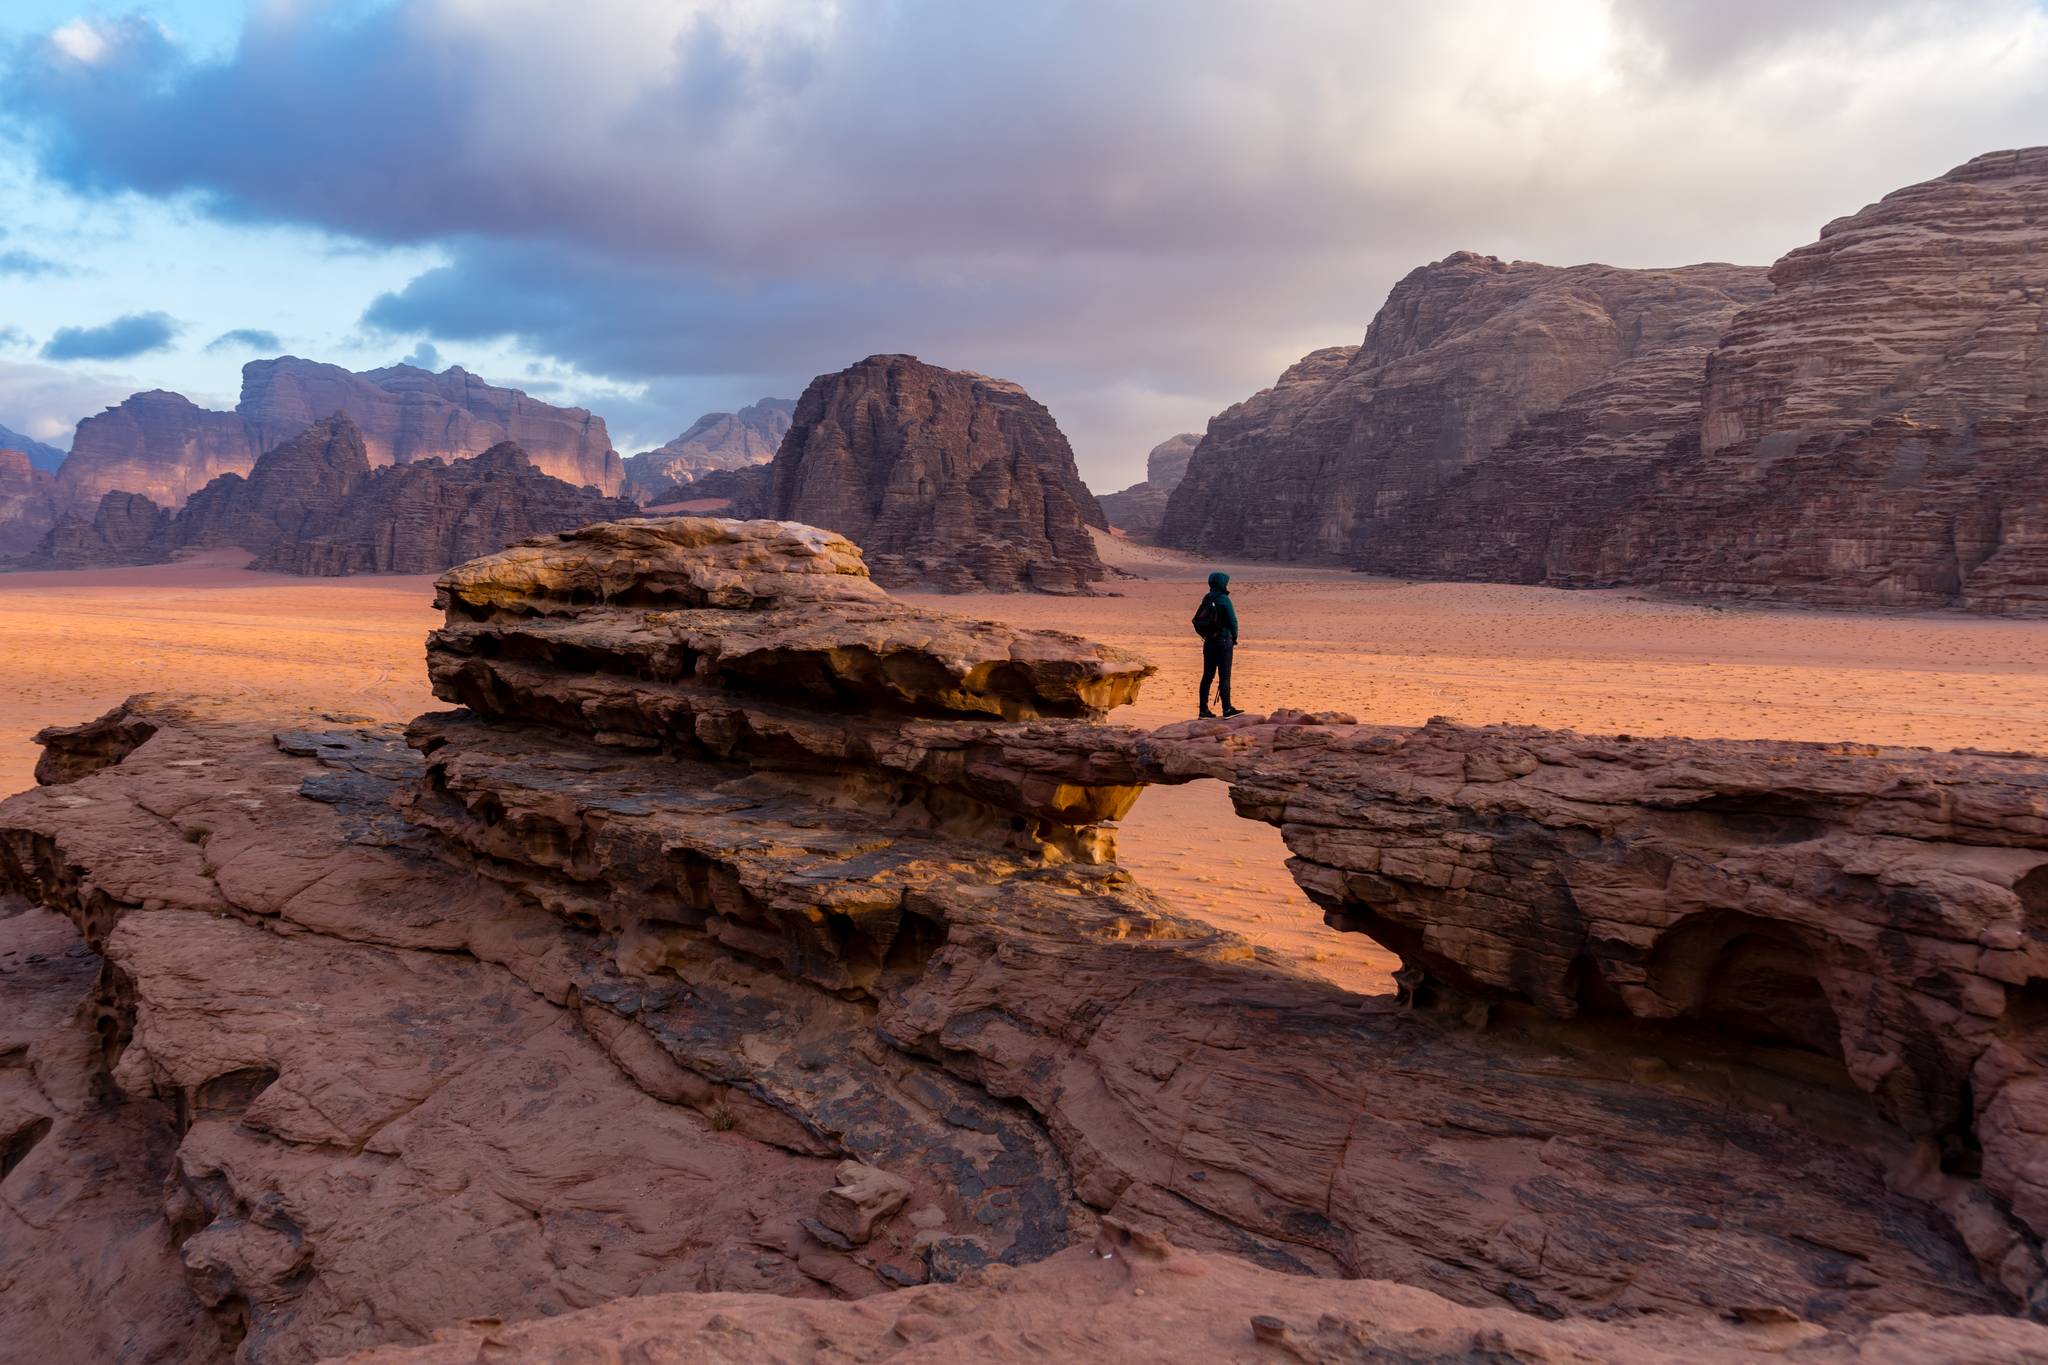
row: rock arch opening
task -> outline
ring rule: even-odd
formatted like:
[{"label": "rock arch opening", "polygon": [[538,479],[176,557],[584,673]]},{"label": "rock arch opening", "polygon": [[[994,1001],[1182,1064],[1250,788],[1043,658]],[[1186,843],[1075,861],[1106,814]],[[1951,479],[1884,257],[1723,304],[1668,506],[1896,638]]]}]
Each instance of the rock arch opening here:
[{"label": "rock arch opening", "polygon": [[1286,865],[1290,855],[1279,828],[1240,815],[1233,807],[1228,786],[1218,779],[1200,779],[1182,784],[1148,786],[1119,824],[1116,845],[1118,863],[1171,909],[1241,935],[1287,964],[1361,995],[1392,995],[1400,962],[1394,953],[1362,934],[1340,932],[1327,926],[1322,912],[1299,886]]}]

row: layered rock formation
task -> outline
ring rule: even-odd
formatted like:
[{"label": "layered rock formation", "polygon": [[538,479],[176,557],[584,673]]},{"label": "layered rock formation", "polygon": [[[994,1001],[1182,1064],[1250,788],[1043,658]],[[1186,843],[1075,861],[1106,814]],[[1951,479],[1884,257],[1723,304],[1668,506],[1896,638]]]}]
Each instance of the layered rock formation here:
[{"label": "layered rock formation", "polygon": [[67,504],[75,509],[94,507],[105,492],[121,491],[145,496],[160,507],[176,509],[189,495],[223,473],[248,473],[261,451],[240,415],[200,408],[179,394],[156,390],[137,394],[79,423],[71,450],[59,472],[59,482]]},{"label": "layered rock formation", "polygon": [[431,458],[449,461],[471,457],[502,443],[518,444],[538,469],[574,486],[592,485],[608,496],[621,492],[625,475],[602,420],[581,408],[556,407],[514,389],[492,385],[456,366],[438,373],[403,364],[356,373],[331,365],[283,357],[246,364],[238,413],[244,419],[257,451],[268,450],[329,413],[344,412],[362,430],[371,465],[404,464]]},{"label": "layered rock formation", "polygon": [[1121,491],[1101,496],[1098,501],[1109,524],[1135,539],[1148,542],[1154,538],[1164,517],[1169,496],[1183,479],[1194,451],[1202,438],[1196,433],[1181,433],[1154,447],[1148,455],[1146,479]]},{"label": "layered rock formation", "polygon": [[160,506],[175,510],[192,494],[223,473],[249,474],[260,454],[283,444],[332,413],[345,412],[363,434],[365,453],[372,466],[434,458],[460,460],[507,441],[518,443],[541,470],[577,486],[591,484],[608,496],[621,490],[624,473],[601,420],[582,409],[554,407],[512,389],[492,386],[455,366],[437,375],[404,364],[360,373],[289,356],[245,364],[241,398],[233,414],[203,410],[177,394],[153,390],[81,422],[58,481],[66,501],[73,509],[91,508],[105,491],[142,493]]},{"label": "layered rock formation", "polygon": [[[1576,394],[1617,374],[1625,365],[1662,368],[1673,351],[1703,358],[1740,308],[1768,293],[1762,270],[1706,264],[1670,270],[1626,270],[1597,265],[1557,268],[1460,252],[1411,273],[1395,286],[1356,352],[1319,351],[1288,371],[1277,386],[1214,418],[1182,484],[1174,492],[1160,533],[1163,543],[1207,553],[1351,563],[1367,552],[1382,528],[1407,518],[1406,504],[1498,447],[1522,423],[1566,406]],[[1668,401],[1661,393],[1629,422],[1654,421]]]},{"label": "layered rock formation", "polygon": [[[1475,349],[1454,329],[1400,363],[1448,367],[1408,427],[1386,427],[1373,415],[1386,400],[1354,374],[1261,397],[1217,418],[1195,470],[1246,504],[1240,527],[1223,495],[1194,492],[1166,524],[1168,542],[1217,552],[1334,560],[1381,573],[1581,586],[1644,585],[1687,594],[1760,598],[1841,607],[1950,607],[2023,616],[2048,613],[2048,486],[2039,454],[2048,444],[2041,406],[2048,360],[2039,337],[2048,273],[2048,147],[1990,154],[1837,221],[1772,267],[1766,298],[1748,273],[1725,280],[1719,303],[1686,294],[1698,307],[1642,335],[1626,329],[1627,358],[1552,401],[1527,382],[1554,378],[1563,351],[1592,341],[1584,317],[1536,321],[1507,285],[1461,293],[1495,308],[1477,334],[1525,319],[1532,329],[1514,343]],[[1373,329],[1404,338],[1402,319],[1431,317],[1445,267],[1479,268],[1457,256],[1399,285]],[[1429,479],[1397,474],[1411,446],[1440,441],[1444,465]],[[1474,403],[1469,380],[1503,396]],[[1678,279],[1697,272],[1625,272]]]},{"label": "layered rock formation", "polygon": [[1740,316],[1707,365],[1699,451],[1657,470],[1609,557],[1625,562],[1627,579],[1673,590],[1841,605],[1948,606],[2005,614],[2048,614],[2048,469],[2041,458],[2048,445],[2048,342],[2048,147],[1984,155],[1936,180],[1909,187],[1825,228],[1817,242],[1788,254],[1772,269],[1773,298]]},{"label": "layered rock formation", "polygon": [[363,436],[351,420],[338,413],[314,424],[262,455],[246,478],[236,474],[223,475],[192,494],[167,531],[165,550],[214,545],[236,545],[260,557],[277,545],[295,542],[308,532],[310,522],[326,510],[342,503],[369,476],[370,468]]},{"label": "layered rock formation", "polygon": [[634,506],[624,498],[600,498],[588,486],[576,487],[536,469],[520,446],[504,442],[473,458],[444,463],[436,458],[369,471],[342,499],[315,504],[295,535],[274,541],[251,567],[307,575],[333,576],[366,573],[420,573],[437,571],[539,533],[568,529],[629,514]]},{"label": "layered rock formation", "polygon": [[[446,574],[428,663],[437,694],[460,706],[397,731],[334,717],[260,718],[223,705],[139,698],[98,721],[45,733],[44,787],[0,803],[0,889],[63,915],[15,914],[40,947],[0,984],[38,1083],[15,1100],[2,1193],[73,1213],[0,1222],[9,1337],[35,1351],[165,1349],[203,1315],[249,1360],[289,1361],[674,1290],[851,1297],[965,1279],[872,1309],[906,1339],[945,1310],[1023,1313],[986,1290],[1052,1295],[1099,1232],[1136,1275],[1178,1242],[1187,1279],[1214,1276],[1213,1327],[1315,1360],[1416,1344],[1377,1316],[1409,1303],[1464,1350],[1481,1331],[1537,1349],[1756,1345],[1726,1315],[1818,1350],[2048,1350],[2048,1333],[2016,1322],[1874,1315],[2042,1310],[2039,1104],[2048,770],[2042,760],[1762,744],[1643,744],[1522,730],[1396,729],[1295,714],[1140,732],[1101,722],[1147,675],[1142,660],[1065,635],[963,621],[890,601],[843,538],[787,523],[629,520],[530,542]],[[1115,864],[1114,821],[1149,783],[1222,776],[1245,815],[1278,823],[1335,927],[1371,931],[1404,955],[1405,1000],[1355,997],[1156,903]],[[577,1326],[465,1329],[468,1353],[593,1350],[626,1322],[757,1345],[792,1322],[783,1306],[637,1297]],[[1270,1281],[1231,1257],[1295,1274],[1400,1281],[1414,1289]],[[1670,1315],[1636,1330],[1535,1320]]]},{"label": "layered rock formation", "polygon": [[1081,593],[1104,572],[1087,528],[1106,526],[1101,510],[1078,476],[1071,449],[1047,410],[1012,382],[927,365],[910,356],[878,355],[808,385],[773,466],[769,515],[831,528],[861,544],[878,581],[891,585],[922,583],[942,589]]},{"label": "layered rock formation", "polygon": [[477,1360],[518,1363],[653,1359],[1186,1361],[1253,1360],[1380,1365],[1471,1365],[1563,1361],[1587,1365],[1740,1365],[1782,1356],[1819,1365],[1965,1360],[1981,1365],[2027,1365],[2043,1347],[2042,1328],[2009,1320],[1897,1318],[1835,1331],[1765,1319],[1677,1323],[1653,1317],[1555,1323],[1504,1309],[1466,1309],[1425,1292],[1377,1281],[1331,1282],[1281,1274],[1237,1259],[1182,1250],[1150,1228],[1130,1228],[1112,1219],[1094,1247],[1070,1250],[1011,1274],[983,1274],[959,1284],[908,1289],[857,1304],[798,1304],[765,1296],[669,1295],[629,1299],[553,1319],[444,1328],[430,1346],[375,1349],[348,1358],[352,1365],[468,1365]]},{"label": "layered rock formation", "polygon": [[676,488],[709,473],[765,464],[773,459],[790,425],[796,400],[764,398],[735,412],[707,412],[680,435],[659,448],[628,457],[624,463],[627,491],[642,504],[661,501]]},{"label": "layered rock formation", "polygon": [[254,568],[310,575],[432,572],[534,534],[567,529],[632,512],[627,500],[606,498],[538,472],[517,445],[503,443],[474,458],[445,463],[435,458],[372,470],[362,434],[347,416],[337,413],[264,454],[247,477],[226,473],[195,492],[175,515],[134,494],[107,493],[90,522],[70,515],[23,562],[23,566],[67,568],[160,562],[184,550],[230,545],[252,551]]},{"label": "layered rock formation", "polygon": [[67,512],[16,565],[26,569],[72,569],[134,565],[159,562],[167,555],[173,517],[144,496],[117,491],[104,494],[90,519]]},{"label": "layered rock formation", "polygon": [[31,550],[55,524],[59,515],[59,500],[54,480],[51,475],[33,464],[27,452],[0,444],[0,559]]}]

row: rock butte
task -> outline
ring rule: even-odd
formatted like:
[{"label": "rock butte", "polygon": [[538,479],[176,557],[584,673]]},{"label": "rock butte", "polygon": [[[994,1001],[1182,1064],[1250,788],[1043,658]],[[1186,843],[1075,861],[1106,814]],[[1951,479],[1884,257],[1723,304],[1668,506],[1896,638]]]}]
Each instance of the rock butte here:
[{"label": "rock butte", "polygon": [[[445,574],[427,661],[443,711],[398,730],[332,716],[254,717],[230,703],[145,695],[94,721],[44,732],[43,786],[1,803],[0,1274],[9,1340],[35,1358],[304,1361],[374,1347],[421,1346],[420,1360],[845,1351],[854,1358],[1117,1354],[1121,1343],[1280,1359],[2040,1359],[2048,1350],[2042,1258],[2048,759],[1804,744],[1598,738],[1520,728],[1380,727],[1298,712],[1139,731],[1103,720],[1150,672],[1142,659],[1070,636],[967,621],[890,600],[845,538],[795,524],[682,518],[620,522],[534,540]],[[1401,996],[1356,997],[1157,902],[1116,865],[1114,822],[1150,784],[1220,778],[1242,814],[1281,828],[1297,878],[1338,929],[1370,932],[1403,957]]]},{"label": "rock butte", "polygon": [[931,366],[907,355],[878,355],[808,385],[771,469],[765,506],[774,517],[827,526],[860,544],[878,581],[891,587],[920,583],[943,589],[1085,593],[1105,573],[1087,528],[1107,528],[1103,513],[1077,474],[1071,449],[1048,411],[1012,382]]}]

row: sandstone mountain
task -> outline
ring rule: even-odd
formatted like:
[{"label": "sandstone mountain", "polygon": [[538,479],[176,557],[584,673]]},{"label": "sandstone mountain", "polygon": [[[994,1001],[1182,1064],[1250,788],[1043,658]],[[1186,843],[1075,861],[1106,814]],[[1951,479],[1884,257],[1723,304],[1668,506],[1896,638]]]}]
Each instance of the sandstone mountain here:
[{"label": "sandstone mountain", "polygon": [[141,394],[82,422],[58,478],[69,507],[90,508],[104,492],[118,489],[142,494],[172,510],[219,474],[251,472],[259,455],[284,443],[330,413],[345,412],[359,428],[370,465],[469,457],[505,440],[519,443],[540,469],[575,485],[591,484],[605,494],[616,494],[623,485],[623,469],[600,419],[582,409],[553,407],[516,390],[490,385],[456,366],[437,375],[405,364],[358,373],[292,356],[245,364],[240,402],[233,413],[212,412],[164,390]]},{"label": "sandstone mountain", "polygon": [[1081,593],[1104,572],[1087,528],[1107,528],[1101,509],[1078,476],[1071,448],[1048,411],[1015,383],[929,365],[910,356],[877,354],[839,373],[815,378],[798,402],[790,429],[771,468],[771,516],[827,527],[859,543],[877,580],[893,586],[919,582],[943,589]]},{"label": "sandstone mountain", "polygon": [[[1338,373],[1303,373],[1216,418],[1161,531],[1166,542],[1211,552],[1338,562],[1380,573],[1578,586],[1640,585],[1693,595],[1748,597],[1840,607],[1956,607],[1995,614],[2048,615],[2048,347],[2041,340],[2048,295],[2048,147],[1988,154],[1837,221],[1772,267],[1764,283],[1731,267],[1605,274],[1686,286],[1663,300],[1662,330],[1626,328],[1624,360],[1592,373],[1568,364],[1589,319],[1623,316],[1587,300],[1583,267],[1564,298],[1586,306],[1563,323],[1505,284],[1473,289],[1466,277],[1482,269],[1502,278],[1543,269],[1456,257],[1408,277],[1390,298],[1358,359]],[[1462,331],[1416,327],[1448,276],[1479,309]],[[1442,335],[1396,364],[1368,357],[1378,340],[1409,330]],[[1400,422],[1381,420],[1400,365],[1436,371],[1398,394]],[[1703,271],[1723,272],[1718,301],[1698,293]],[[1464,340],[1507,328],[1512,341],[1475,349]]]},{"label": "sandstone mountain", "polygon": [[534,534],[570,528],[627,514],[633,506],[538,472],[517,445],[502,443],[476,457],[447,463],[435,458],[372,469],[362,433],[348,417],[336,412],[262,455],[248,475],[225,473],[191,495],[175,514],[136,494],[115,491],[103,495],[90,521],[75,512],[63,518],[24,562],[27,567],[82,567],[159,562],[196,547],[234,546],[252,551],[254,567],[301,574],[414,573],[438,570]]},{"label": "sandstone mountain", "polygon": [[[2048,851],[2041,758],[1841,746],[1588,737],[1519,727],[1387,727],[1295,712],[1138,730],[1106,722],[1152,671],[1141,658],[1068,635],[965,620],[891,600],[843,537],[782,522],[626,520],[526,542],[443,575],[426,667],[445,709],[400,728],[159,695],[42,735],[41,785],[0,809],[0,1284],[0,1330],[25,1358],[308,1361],[364,1347],[421,1346],[423,1360],[681,1358],[929,1349],[903,1358],[1060,1358],[1047,1344],[1203,1327],[1182,1359],[2026,1361],[2048,1356],[2046,1315]],[[1239,813],[1277,826],[1333,932],[1365,932],[1401,956],[1400,995],[1356,996],[1155,900],[1117,863],[1117,821],[1153,783],[1223,780]]]},{"label": "sandstone mountain", "polygon": [[[1204,553],[1356,564],[1386,527],[1408,519],[1407,504],[1495,449],[1525,422],[1565,407],[1579,392],[1611,379],[1623,394],[1633,390],[1637,376],[1697,367],[1740,309],[1769,293],[1764,271],[1727,264],[1635,271],[1599,265],[1559,268],[1460,252],[1412,272],[1395,286],[1358,348],[1318,350],[1285,373],[1278,384],[1214,418],[1180,486],[1173,492],[1160,533],[1161,543]],[[1668,420],[1669,394],[1661,391],[1628,407],[1631,426]]]},{"label": "sandstone mountain", "polygon": [[1202,438],[1197,433],[1181,433],[1154,447],[1147,457],[1147,479],[1120,491],[1100,496],[1098,501],[1109,524],[1139,541],[1150,541],[1156,534],[1164,515],[1169,496],[1183,479],[1193,453]]},{"label": "sandstone mountain", "polygon": [[629,500],[602,498],[537,470],[520,447],[505,441],[474,457],[450,462],[430,459],[372,470],[340,500],[316,504],[296,535],[273,542],[251,567],[307,575],[433,572],[494,551],[531,536],[624,516],[636,510]]},{"label": "sandstone mountain", "polygon": [[249,473],[260,450],[241,415],[204,409],[175,392],[153,390],[137,394],[78,424],[71,451],[59,471],[59,482],[68,507],[80,510],[93,507],[104,493],[118,490],[145,496],[161,507],[180,507],[188,495],[224,473]]},{"label": "sandstone mountain", "polygon": [[735,412],[706,413],[678,437],[659,448],[626,458],[624,465],[627,489],[641,503],[658,501],[678,484],[686,484],[708,473],[765,464],[773,459],[791,423],[795,399],[764,398]]},{"label": "sandstone mountain", "polygon": [[35,466],[28,452],[0,445],[0,558],[18,555],[34,547],[58,517],[59,499],[54,478],[45,470]]},{"label": "sandstone mountain", "polygon": [[0,449],[11,449],[23,453],[33,468],[54,473],[65,459],[65,451],[35,440],[0,424]]}]

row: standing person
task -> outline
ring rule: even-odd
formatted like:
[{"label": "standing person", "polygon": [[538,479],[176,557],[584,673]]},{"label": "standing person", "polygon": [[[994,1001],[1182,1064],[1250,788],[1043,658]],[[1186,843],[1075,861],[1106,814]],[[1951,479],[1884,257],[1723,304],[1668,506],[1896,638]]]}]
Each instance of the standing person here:
[{"label": "standing person", "polygon": [[1229,575],[1213,571],[1208,577],[1208,591],[1200,601],[1193,618],[1193,626],[1203,640],[1203,671],[1200,692],[1200,717],[1213,717],[1209,699],[1212,681],[1216,682],[1223,716],[1228,717],[1243,713],[1231,701],[1232,660],[1239,633],[1238,618],[1228,591]]}]

